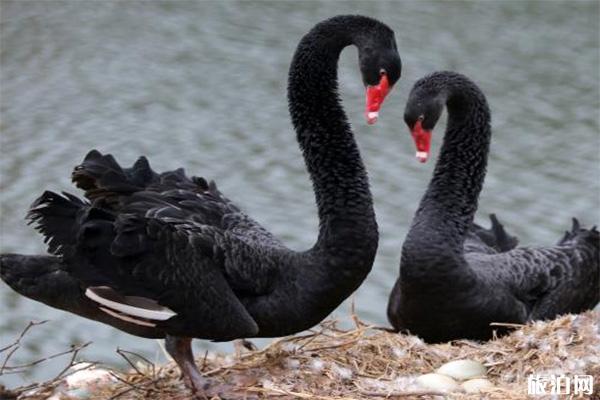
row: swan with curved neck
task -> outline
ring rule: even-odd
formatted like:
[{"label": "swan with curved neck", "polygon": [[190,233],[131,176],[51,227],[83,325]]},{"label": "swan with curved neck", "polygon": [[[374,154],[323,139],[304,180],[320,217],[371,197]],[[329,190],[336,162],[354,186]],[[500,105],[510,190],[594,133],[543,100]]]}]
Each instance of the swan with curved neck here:
[{"label": "swan with curved neck", "polygon": [[524,323],[531,320],[551,318],[563,313],[576,312],[591,308],[600,300],[599,282],[600,270],[600,241],[597,229],[582,229],[576,219],[572,229],[555,247],[516,247],[516,240],[506,234],[496,218],[492,217],[492,228],[489,232],[472,224],[485,175],[491,135],[490,112],[485,96],[473,82],[461,74],[445,71],[431,74],[415,83],[408,100],[404,117],[416,144],[418,160],[425,162],[429,154],[431,133],[445,106],[448,112],[448,120],[441,150],[430,183],[420,203],[402,248],[399,277],[390,296],[388,307],[388,319],[397,330],[407,330],[432,343],[462,338],[489,340],[493,334],[492,322]]},{"label": "swan with curved neck", "polygon": [[350,45],[358,46],[360,70],[367,92],[366,116],[371,124],[376,119],[383,100],[400,76],[401,65],[392,29],[376,20],[360,16],[338,16],[317,24],[299,43],[290,68],[288,93],[290,114],[314,189],[319,213],[319,235],[314,247],[301,253],[290,250],[220,193],[214,184],[198,177],[187,177],[182,169],[158,174],[151,169],[143,156],[130,168],[121,168],[112,156],[93,150],[73,172],[72,179],[85,193],[89,203],[68,194],[44,193],[32,206],[28,217],[46,238],[51,256],[1,255],[0,276],[16,291],[28,297],[143,337],[166,337],[168,351],[178,363],[190,387],[210,397],[219,391],[197,372],[190,347],[191,337],[221,341],[239,338],[280,336],[305,330],[320,322],[359,286],[371,269],[378,243],[378,231],[366,172],[337,93],[337,62],[342,49]]}]

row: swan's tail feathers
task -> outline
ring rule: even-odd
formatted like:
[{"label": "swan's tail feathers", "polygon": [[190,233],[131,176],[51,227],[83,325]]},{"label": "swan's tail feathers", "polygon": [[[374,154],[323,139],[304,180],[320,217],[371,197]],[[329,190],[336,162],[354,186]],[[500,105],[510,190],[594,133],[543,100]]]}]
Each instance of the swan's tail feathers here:
[{"label": "swan's tail feathers", "polygon": [[46,304],[56,308],[68,310],[74,307],[73,300],[79,297],[80,292],[79,283],[64,270],[59,258],[54,256],[36,256],[13,254],[1,254],[0,259],[0,278],[21,295]]},{"label": "swan's tail feathers", "polygon": [[63,254],[65,246],[72,245],[77,241],[78,221],[85,210],[89,205],[85,202],[70,194],[63,192],[62,196],[56,193],[50,191],[46,191],[37,199],[32,204],[26,218],[28,219],[30,224],[34,224],[35,228],[45,236],[45,241],[48,246],[48,251],[53,254]]},{"label": "swan's tail feathers", "polygon": [[104,155],[96,150],[92,150],[85,157],[82,163],[74,168],[71,178],[77,187],[85,191],[85,197],[91,200],[102,199],[109,203],[116,202],[119,195],[128,195],[143,190],[152,183],[157,181],[158,176],[151,168],[147,159],[143,156],[138,159],[131,168],[122,168],[111,154]]},{"label": "swan's tail feathers", "polygon": [[37,230],[44,235],[44,239],[48,246],[48,252],[54,255],[66,257],[72,256],[77,249],[81,250],[92,249],[109,244],[112,238],[114,215],[109,212],[99,208],[93,207],[89,204],[70,194],[64,192],[60,195],[54,192],[46,191],[33,203],[27,215],[30,224],[34,225]]},{"label": "swan's tail feathers", "polygon": [[508,234],[494,213],[489,215],[491,225],[490,229],[486,229],[474,223],[472,231],[476,235],[487,245],[500,252],[505,252],[513,249],[517,246],[519,242],[517,237]]}]

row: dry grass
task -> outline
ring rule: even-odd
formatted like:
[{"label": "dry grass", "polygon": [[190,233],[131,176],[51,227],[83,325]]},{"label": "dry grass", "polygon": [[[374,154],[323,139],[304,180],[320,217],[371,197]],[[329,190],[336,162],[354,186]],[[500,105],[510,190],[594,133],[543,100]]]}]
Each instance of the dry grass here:
[{"label": "dry grass", "polygon": [[[452,399],[487,399],[510,400],[527,398],[527,376],[532,373],[542,374],[593,375],[596,385],[594,398],[600,399],[600,312],[590,311],[579,315],[568,315],[550,322],[538,322],[520,327],[510,335],[484,343],[461,340],[446,344],[428,345],[416,337],[389,333],[368,325],[354,318],[354,329],[339,329],[337,321],[327,321],[310,333],[276,340],[262,350],[247,352],[237,356],[208,355],[197,360],[204,374],[218,381],[235,385],[238,390],[232,391],[231,398],[315,399],[330,400],[388,398],[395,399],[418,399],[437,398],[436,393],[419,390],[413,383],[414,378],[420,374],[431,372],[444,363],[452,360],[468,358],[482,362],[488,369],[488,377],[497,387],[481,394],[458,393],[446,396]],[[159,367],[128,354],[133,369],[127,373],[113,372],[116,382],[96,390],[93,399],[189,399],[190,395],[183,386],[178,369],[171,363]],[[47,395],[40,393],[30,398],[43,398]]]}]

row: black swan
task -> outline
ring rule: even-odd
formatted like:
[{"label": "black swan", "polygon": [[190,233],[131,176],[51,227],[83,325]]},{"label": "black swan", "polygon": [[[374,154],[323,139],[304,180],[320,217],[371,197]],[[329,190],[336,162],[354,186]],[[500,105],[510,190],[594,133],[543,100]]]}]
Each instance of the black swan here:
[{"label": "black swan", "polygon": [[531,320],[548,319],[564,313],[576,313],[593,307],[600,299],[600,234],[595,228],[583,230],[575,219],[572,228],[555,246],[516,248],[517,240],[506,233],[496,217],[492,215],[492,228],[488,230],[472,225],[484,179],[491,134],[490,113],[485,96],[474,83],[462,75],[452,72],[436,72],[418,81],[412,89],[406,106],[404,118],[415,140],[418,158],[422,161],[428,158],[431,132],[446,105],[448,113],[447,127],[439,157],[429,186],[421,201],[402,249],[399,277],[391,293],[388,306],[388,318],[396,330],[408,331],[419,336],[428,342],[440,342],[462,338],[485,340],[493,337],[494,326],[489,325],[493,322],[524,323]]},{"label": "black swan", "polygon": [[139,158],[131,168],[121,168],[112,156],[92,150],[72,173],[72,180],[85,192],[86,202],[70,194],[46,192],[32,204],[28,217],[45,237],[51,256],[1,255],[0,276],[16,291],[37,301],[105,323],[135,335],[152,338],[166,338],[167,349],[178,364],[191,389],[210,397],[218,386],[201,376],[193,361],[191,338],[225,341],[241,338],[282,336],[308,329],[321,321],[357,288],[371,270],[378,243],[378,232],[367,175],[337,91],[337,64],[341,50],[350,45],[357,45],[362,79],[367,88],[367,118],[372,124],[387,93],[400,77],[401,65],[393,31],[379,21],[364,16],[337,16],[319,23],[300,41],[290,66],[288,91],[289,111],[314,189],[320,222],[318,240],[311,249],[300,252],[290,250],[219,192],[214,184],[198,177],[187,177],[183,169],[158,174],[151,169],[145,157]]}]

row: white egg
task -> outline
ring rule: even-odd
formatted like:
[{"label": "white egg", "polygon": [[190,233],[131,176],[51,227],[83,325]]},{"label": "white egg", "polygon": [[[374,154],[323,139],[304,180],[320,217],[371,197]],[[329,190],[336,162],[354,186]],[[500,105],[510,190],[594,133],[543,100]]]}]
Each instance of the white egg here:
[{"label": "white egg", "polygon": [[107,383],[114,381],[114,377],[110,373],[108,370],[102,369],[89,368],[87,369],[80,370],[68,376],[65,380],[67,385],[69,389],[85,388],[89,388],[96,385]]},{"label": "white egg", "polygon": [[455,360],[445,364],[436,370],[437,373],[445,375],[461,381],[473,378],[482,377],[486,377],[486,368],[479,362],[471,360]]},{"label": "white egg", "polygon": [[446,392],[450,392],[462,390],[461,389],[460,385],[453,379],[445,375],[438,374],[434,373],[429,373],[417,377],[416,382],[419,386],[425,389],[429,389],[437,391]]},{"label": "white egg", "polygon": [[487,379],[483,378],[477,378],[475,379],[468,380],[460,384],[467,393],[478,393],[483,389],[487,389],[495,386]]}]

